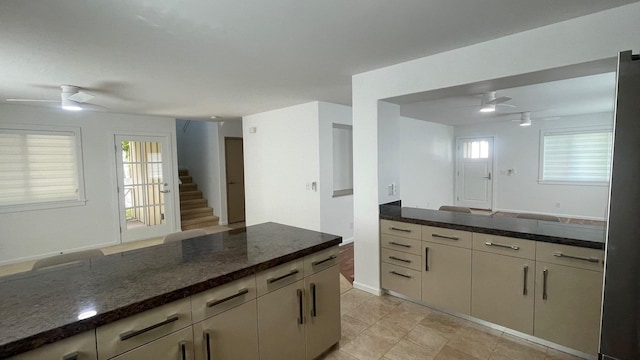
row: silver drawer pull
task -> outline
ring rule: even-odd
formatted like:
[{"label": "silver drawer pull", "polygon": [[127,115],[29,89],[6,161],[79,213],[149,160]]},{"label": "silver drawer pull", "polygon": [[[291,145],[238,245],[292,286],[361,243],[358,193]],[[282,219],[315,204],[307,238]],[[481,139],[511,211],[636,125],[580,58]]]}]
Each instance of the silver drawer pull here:
[{"label": "silver drawer pull", "polygon": [[290,272],[290,273],[274,278],[267,279],[267,283],[270,284],[271,284],[280,280],[284,279],[288,277],[299,273],[299,269],[295,269]]},{"label": "silver drawer pull", "polygon": [[78,358],[78,353],[76,352],[74,352],[63,356],[62,360],[77,360]]},{"label": "silver drawer pull", "polygon": [[600,259],[599,258],[591,257],[582,257],[578,256],[566,255],[561,252],[558,251],[553,253],[553,256],[558,257],[563,257],[573,259],[586,261],[594,263],[599,263]]},{"label": "silver drawer pull", "polygon": [[404,247],[407,248],[411,248],[411,245],[399,243],[392,241],[388,244]]},{"label": "silver drawer pull", "polygon": [[409,229],[398,228],[396,227],[390,227],[390,230],[401,231],[401,232],[405,232],[409,233],[413,231]]},{"label": "silver drawer pull", "polygon": [[179,316],[176,314],[167,317],[167,319],[161,322],[152,325],[147,327],[140,330],[134,330],[125,332],[119,335],[121,341],[123,341],[142,334],[157,328],[174,322],[179,320]]},{"label": "silver drawer pull", "polygon": [[515,250],[519,250],[519,246],[515,245],[505,245],[488,241],[489,242],[485,242],[485,245],[488,246],[494,246],[498,247],[507,248]]},{"label": "silver drawer pull", "polygon": [[392,274],[406,278],[412,278],[412,276],[407,275],[399,273],[394,271],[390,271],[391,275]]},{"label": "silver drawer pull", "polygon": [[225,302],[236,298],[246,294],[249,292],[248,289],[245,288],[240,290],[237,293],[229,296],[219,300],[212,300],[206,303],[206,305],[208,308],[221,304]]},{"label": "silver drawer pull", "polygon": [[459,240],[459,237],[451,236],[447,236],[434,233],[430,236],[437,238],[440,238],[452,240]]},{"label": "silver drawer pull", "polygon": [[403,262],[407,263],[411,263],[413,261],[409,260],[400,258],[398,258],[394,256],[389,256],[389,259]]},{"label": "silver drawer pull", "polygon": [[331,256],[323,260],[314,262],[311,263],[312,266],[316,266],[335,259],[338,257],[334,255]]}]

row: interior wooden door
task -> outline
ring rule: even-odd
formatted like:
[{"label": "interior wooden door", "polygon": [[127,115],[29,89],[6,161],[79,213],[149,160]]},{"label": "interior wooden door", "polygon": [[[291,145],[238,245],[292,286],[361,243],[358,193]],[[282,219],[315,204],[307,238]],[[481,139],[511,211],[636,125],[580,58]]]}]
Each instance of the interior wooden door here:
[{"label": "interior wooden door", "polygon": [[243,138],[225,137],[225,157],[227,200],[227,209],[228,223],[245,222],[245,200],[244,177],[243,142]]}]

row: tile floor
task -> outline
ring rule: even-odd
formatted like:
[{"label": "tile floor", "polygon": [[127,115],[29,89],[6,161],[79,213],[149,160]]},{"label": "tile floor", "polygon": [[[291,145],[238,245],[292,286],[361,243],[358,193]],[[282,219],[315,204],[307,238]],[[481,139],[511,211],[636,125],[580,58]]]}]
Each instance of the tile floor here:
[{"label": "tile floor", "polygon": [[342,338],[339,344],[320,359],[327,360],[367,360],[371,359],[394,360],[409,360],[413,359],[432,360],[575,360],[579,358],[506,334],[496,330],[397,298],[387,295],[379,297],[350,287],[348,281],[342,281],[341,309],[342,313]]}]

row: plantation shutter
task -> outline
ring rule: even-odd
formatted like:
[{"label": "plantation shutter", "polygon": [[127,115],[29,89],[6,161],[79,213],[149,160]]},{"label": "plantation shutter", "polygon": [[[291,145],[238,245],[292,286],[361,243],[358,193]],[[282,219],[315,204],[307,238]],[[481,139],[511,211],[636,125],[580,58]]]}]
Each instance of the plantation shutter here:
[{"label": "plantation shutter", "polygon": [[584,182],[608,182],[610,177],[612,149],[612,131],[601,131],[574,133],[550,133],[544,134],[543,145],[543,163],[542,180],[549,181]]}]

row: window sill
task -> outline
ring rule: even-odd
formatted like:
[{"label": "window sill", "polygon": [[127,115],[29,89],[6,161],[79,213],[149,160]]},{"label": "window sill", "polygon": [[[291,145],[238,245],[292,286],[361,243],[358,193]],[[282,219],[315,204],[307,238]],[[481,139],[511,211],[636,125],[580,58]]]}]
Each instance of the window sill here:
[{"label": "window sill", "polygon": [[0,213],[6,213],[23,212],[30,211],[51,209],[71,207],[82,206],[86,205],[87,200],[83,199],[81,200],[77,200],[61,201],[40,203],[12,205],[0,206]]},{"label": "window sill", "polygon": [[333,198],[345,196],[353,195],[353,189],[346,189],[344,190],[334,190],[333,193]]}]

